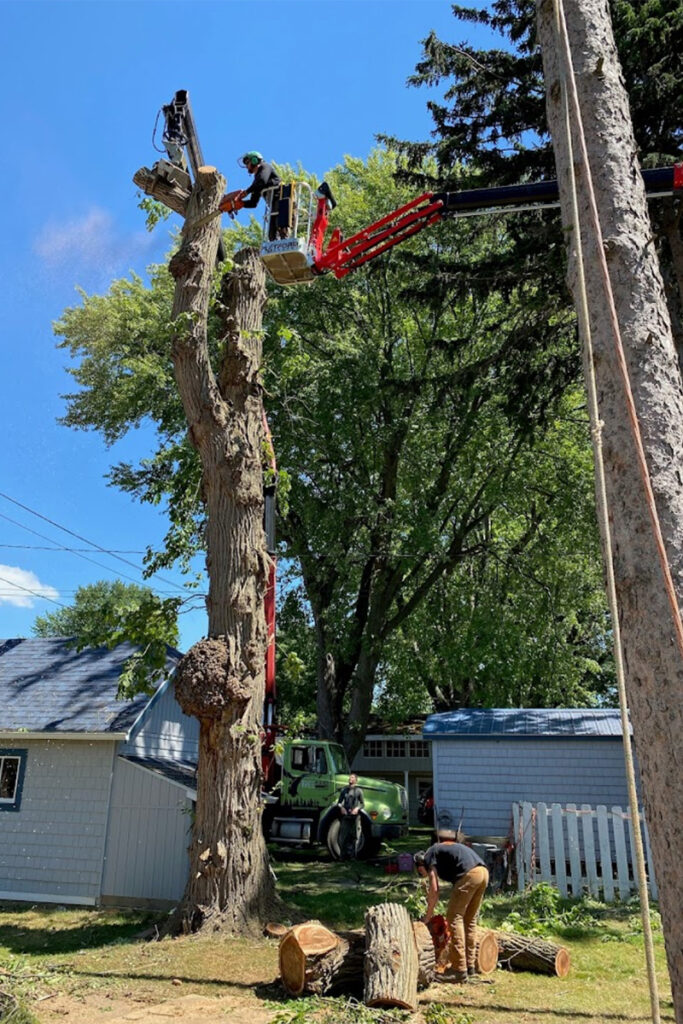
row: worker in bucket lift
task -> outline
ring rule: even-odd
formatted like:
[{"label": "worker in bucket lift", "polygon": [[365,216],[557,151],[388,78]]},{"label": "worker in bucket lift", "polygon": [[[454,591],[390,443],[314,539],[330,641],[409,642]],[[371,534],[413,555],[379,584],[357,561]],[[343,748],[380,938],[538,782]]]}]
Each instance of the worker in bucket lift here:
[{"label": "worker in bucket lift", "polygon": [[476,974],[476,923],[479,910],[489,879],[488,871],[482,859],[469,847],[455,841],[456,835],[450,831],[439,831],[438,842],[425,851],[414,854],[414,864],[419,876],[429,879],[427,902],[427,912],[423,920],[427,925],[433,916],[440,894],[439,879],[453,884],[445,917],[452,931],[449,951],[451,966],[449,974],[444,976],[458,983],[467,982],[468,978]]},{"label": "worker in bucket lift", "polygon": [[259,151],[249,151],[239,158],[238,163],[254,176],[253,182],[247,189],[234,191],[226,194],[220,202],[219,207],[222,211],[232,214],[243,208],[252,209],[256,208],[264,190],[275,189],[270,198],[269,241],[282,236],[282,229],[278,230],[279,190],[281,180],[271,164],[267,163]]}]

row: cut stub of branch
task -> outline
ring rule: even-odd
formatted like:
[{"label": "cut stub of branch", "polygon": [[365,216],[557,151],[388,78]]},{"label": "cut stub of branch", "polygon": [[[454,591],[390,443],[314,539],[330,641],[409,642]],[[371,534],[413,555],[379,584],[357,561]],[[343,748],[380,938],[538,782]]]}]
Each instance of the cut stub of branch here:
[{"label": "cut stub of branch", "polygon": [[536,937],[498,931],[495,933],[499,949],[498,957],[500,965],[511,970],[522,970],[546,974],[562,978],[567,976],[570,970],[570,955],[566,948]]}]

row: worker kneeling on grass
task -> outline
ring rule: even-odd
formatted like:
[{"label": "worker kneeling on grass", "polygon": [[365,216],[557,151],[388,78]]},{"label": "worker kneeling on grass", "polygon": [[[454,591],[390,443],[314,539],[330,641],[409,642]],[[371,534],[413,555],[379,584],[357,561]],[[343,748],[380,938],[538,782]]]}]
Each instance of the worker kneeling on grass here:
[{"label": "worker kneeling on grass", "polygon": [[427,924],[432,918],[440,896],[439,880],[454,884],[445,914],[451,930],[451,938],[449,952],[451,971],[443,976],[462,984],[476,973],[475,963],[476,953],[476,922],[483,897],[489,881],[488,871],[483,861],[469,846],[456,842],[454,833],[440,833],[438,842],[425,851],[414,854],[414,863],[419,876],[429,879],[426,916],[422,920]]}]

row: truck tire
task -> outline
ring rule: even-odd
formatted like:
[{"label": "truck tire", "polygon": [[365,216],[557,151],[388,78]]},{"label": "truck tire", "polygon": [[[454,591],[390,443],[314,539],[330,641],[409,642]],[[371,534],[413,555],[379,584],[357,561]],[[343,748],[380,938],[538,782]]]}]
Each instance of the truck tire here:
[{"label": "truck tire", "polygon": [[[376,856],[381,845],[381,840],[373,837],[370,822],[364,817],[361,817],[361,829],[356,850],[356,859],[363,860]],[[330,854],[334,860],[341,860],[341,851],[339,843],[340,826],[341,822],[340,818],[334,818],[330,823],[325,836],[325,843]]]}]

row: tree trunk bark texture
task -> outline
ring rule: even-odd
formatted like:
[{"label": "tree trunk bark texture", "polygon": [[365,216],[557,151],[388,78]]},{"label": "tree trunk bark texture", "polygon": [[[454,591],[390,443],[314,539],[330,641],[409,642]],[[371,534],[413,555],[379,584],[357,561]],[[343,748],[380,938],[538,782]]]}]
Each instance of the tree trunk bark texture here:
[{"label": "tree trunk bark texture", "polygon": [[[683,789],[681,785],[683,718],[683,664],[674,633],[672,609],[667,599],[636,459],[592,231],[590,225],[585,171],[575,144],[574,160],[579,192],[579,208],[587,272],[586,280],[603,439],[605,468],[630,715],[641,774],[677,1019],[683,1023],[683,859]],[[629,111],[613,38],[607,0],[564,0],[578,94],[609,270],[633,393],[668,558],[680,609],[683,565],[683,388],[638,165]],[[564,224],[571,225],[568,172],[569,154],[565,136],[559,49],[554,32],[554,11],[551,0],[538,0],[538,32],[543,51],[548,119],[554,142]],[[569,281],[576,292],[576,254],[569,231]]]},{"label": "tree trunk bark texture", "polygon": [[387,903],[370,908],[365,914],[366,942],[364,1000],[368,1006],[397,1007],[415,1011],[417,1007],[418,960],[417,945],[410,917],[406,908],[399,904]]},{"label": "tree trunk bark texture", "polygon": [[511,970],[521,970],[552,975],[562,978],[566,977],[571,969],[570,956],[567,949],[536,937],[498,931],[494,934],[498,945],[498,961],[502,966]]},{"label": "tree trunk bark texture", "polygon": [[205,926],[243,932],[260,932],[274,901],[274,888],[261,828],[261,722],[265,682],[266,632],[264,602],[268,564],[263,527],[262,402],[258,372],[261,356],[261,319],[265,298],[264,268],[251,249],[237,255],[235,270],[224,278],[218,310],[224,333],[219,371],[214,372],[209,355],[207,325],[213,270],[220,233],[218,218],[201,223],[203,217],[216,208],[226,182],[213,168],[200,168],[188,206],[182,242],[169,267],[176,281],[172,354],[175,376],[187,420],[189,435],[200,457],[206,516],[209,634],[184,656],[176,672],[176,695],[184,712],[200,722],[197,804],[190,851],[190,875],[176,924],[187,932]]}]

